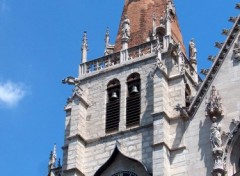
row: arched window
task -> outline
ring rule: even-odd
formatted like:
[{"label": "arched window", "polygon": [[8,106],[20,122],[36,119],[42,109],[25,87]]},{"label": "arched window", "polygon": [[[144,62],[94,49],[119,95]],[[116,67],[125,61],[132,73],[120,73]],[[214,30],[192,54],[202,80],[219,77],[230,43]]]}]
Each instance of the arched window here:
[{"label": "arched window", "polygon": [[141,91],[140,93],[141,88],[140,75],[137,73],[132,73],[127,79],[128,94],[127,99],[127,106],[126,123],[126,127],[132,127],[130,126],[140,125],[140,121],[141,103]]},{"label": "arched window", "polygon": [[108,101],[107,99],[106,114],[106,133],[113,132],[113,131],[117,131],[119,128],[120,110],[120,84],[119,80],[115,79],[114,79],[108,83],[107,88],[107,95]]}]

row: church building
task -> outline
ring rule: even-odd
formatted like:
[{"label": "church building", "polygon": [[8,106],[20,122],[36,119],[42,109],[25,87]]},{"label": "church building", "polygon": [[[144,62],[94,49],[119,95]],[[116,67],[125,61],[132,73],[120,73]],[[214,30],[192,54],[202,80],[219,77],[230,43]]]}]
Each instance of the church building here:
[{"label": "church building", "polygon": [[[65,124],[65,131],[62,164],[56,162],[56,147],[50,155],[48,176],[212,176],[240,176],[240,16],[230,18],[233,27],[228,30],[222,30],[227,39],[222,43],[215,43],[219,50],[217,56],[209,58],[212,62],[211,69],[201,71],[207,76],[202,80],[198,73],[198,66],[197,51],[194,40],[190,41],[188,46],[184,46],[181,32],[177,17],[175,6],[173,0],[125,0],[124,7],[115,44],[111,44],[109,38],[109,30],[105,36],[105,50],[103,55],[94,60],[87,60],[88,44],[86,31],[84,32],[82,42],[82,56],[78,75],[66,77],[62,82],[75,87],[64,109],[66,113]],[[240,9],[240,3],[236,5],[236,9]]]}]

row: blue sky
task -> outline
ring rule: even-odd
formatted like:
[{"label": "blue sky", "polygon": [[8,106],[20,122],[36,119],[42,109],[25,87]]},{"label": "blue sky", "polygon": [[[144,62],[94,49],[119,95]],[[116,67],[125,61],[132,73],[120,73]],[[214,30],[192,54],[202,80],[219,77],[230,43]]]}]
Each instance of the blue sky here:
[{"label": "blue sky", "polygon": [[[69,75],[73,76],[77,76],[78,72],[78,65],[80,62],[80,50],[82,35],[84,30],[88,31],[89,59],[93,59],[103,55],[104,47],[104,38],[106,27],[110,27],[111,37],[111,42],[114,42],[118,27],[124,0],[33,0],[0,0],[0,120],[0,137],[1,141],[0,150],[0,163],[1,175],[12,176],[40,176],[47,175],[47,169],[49,153],[52,148],[54,143],[57,143],[58,149],[58,158],[62,155],[61,147],[63,144],[65,114],[63,108],[66,102],[66,98],[71,95],[71,87],[61,84],[61,80]],[[239,14],[238,10],[234,9],[235,5],[238,1],[210,0],[199,1],[187,0],[175,0],[178,16],[185,44],[194,37],[198,51],[198,56],[199,68],[208,68],[212,64],[207,59],[208,55],[216,55],[218,50],[213,47],[215,41],[224,41],[225,37],[220,34],[223,28],[231,28],[232,24],[228,20],[229,16],[235,16]]]}]

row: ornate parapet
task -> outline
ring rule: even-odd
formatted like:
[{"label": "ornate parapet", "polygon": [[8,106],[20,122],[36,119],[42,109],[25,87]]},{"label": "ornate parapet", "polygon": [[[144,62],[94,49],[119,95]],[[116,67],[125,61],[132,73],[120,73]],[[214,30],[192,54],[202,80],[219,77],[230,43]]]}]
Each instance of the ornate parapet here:
[{"label": "ornate parapet", "polygon": [[128,48],[127,50],[123,50],[123,51],[107,55],[103,57],[84,63],[80,64],[79,73],[80,75],[84,75],[111,67],[117,65],[122,64],[127,61],[139,58],[148,54],[152,54],[156,52],[155,49],[156,45],[156,40],[152,40],[154,41],[147,42],[143,44],[132,48]]}]

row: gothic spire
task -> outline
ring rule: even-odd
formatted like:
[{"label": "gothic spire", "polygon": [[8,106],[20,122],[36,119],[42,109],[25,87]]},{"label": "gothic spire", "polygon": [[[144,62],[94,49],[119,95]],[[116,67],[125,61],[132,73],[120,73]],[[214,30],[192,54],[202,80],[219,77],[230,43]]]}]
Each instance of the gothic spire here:
[{"label": "gothic spire", "polygon": [[174,7],[173,1],[165,0],[141,0],[135,1],[129,0],[125,0],[125,3],[120,23],[114,49],[114,52],[120,51],[122,47],[122,24],[125,19],[126,15],[131,22],[131,36],[128,42],[128,47],[131,47],[139,45],[148,41],[149,41],[152,36],[151,32],[153,31],[153,15],[155,15],[156,19],[156,25],[160,25],[159,19],[162,17],[165,17],[165,13],[167,9],[167,5],[168,6],[169,12],[172,18],[171,19],[171,33],[172,37],[177,43],[180,42],[182,46],[182,47],[184,51],[183,41],[175,10],[175,5]]}]

